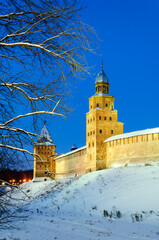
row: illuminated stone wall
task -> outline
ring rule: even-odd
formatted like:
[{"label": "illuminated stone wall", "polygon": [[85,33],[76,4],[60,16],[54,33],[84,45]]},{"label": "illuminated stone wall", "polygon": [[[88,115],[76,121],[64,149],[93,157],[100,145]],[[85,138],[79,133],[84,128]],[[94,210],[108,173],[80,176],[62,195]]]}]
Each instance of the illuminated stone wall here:
[{"label": "illuminated stone wall", "polygon": [[86,147],[83,147],[76,150],[70,152],[66,154],[64,154],[60,156],[55,159],[55,168],[56,170],[55,179],[65,178],[65,177],[82,175],[82,174],[86,173],[86,158],[87,156],[86,151]]},{"label": "illuminated stone wall", "polygon": [[[138,135],[130,137],[118,139],[110,141],[104,143],[105,152],[106,168],[125,166],[139,165],[142,164],[149,164],[152,162],[159,161],[159,133],[147,133],[149,134]],[[153,128],[152,131],[154,130]]]}]

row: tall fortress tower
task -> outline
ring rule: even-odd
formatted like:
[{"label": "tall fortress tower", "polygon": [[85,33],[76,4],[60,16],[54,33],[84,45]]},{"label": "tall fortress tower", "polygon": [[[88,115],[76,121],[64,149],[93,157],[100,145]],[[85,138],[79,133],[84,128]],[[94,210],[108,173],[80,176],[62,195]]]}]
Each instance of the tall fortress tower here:
[{"label": "tall fortress tower", "polygon": [[123,134],[123,123],[118,122],[118,112],[114,108],[114,97],[109,94],[109,82],[107,77],[103,69],[103,62],[100,71],[96,78],[95,83],[95,94],[89,100],[89,111],[86,115],[86,138],[87,158],[87,162],[86,166],[87,166],[86,172],[94,171],[106,168],[104,141],[108,138],[114,135]]},{"label": "tall fortress tower", "polygon": [[117,110],[114,109],[114,97],[109,94],[109,81],[103,69],[103,63],[101,69],[95,80],[95,94],[89,100],[89,111],[86,115],[86,145],[80,148],[72,147],[70,152],[57,156],[55,149],[55,145],[45,123],[41,131],[39,138],[34,146],[34,181],[45,181],[48,179],[58,179],[70,176],[78,176],[86,173],[108,168],[115,167],[134,166],[134,164],[143,165],[151,164],[151,162],[159,162],[159,128],[147,129],[123,134],[123,123],[118,122]]}]

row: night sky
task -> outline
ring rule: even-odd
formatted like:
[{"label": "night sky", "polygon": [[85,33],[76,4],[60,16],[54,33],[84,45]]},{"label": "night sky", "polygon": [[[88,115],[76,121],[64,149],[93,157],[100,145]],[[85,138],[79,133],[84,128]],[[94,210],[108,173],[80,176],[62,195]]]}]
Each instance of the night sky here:
[{"label": "night sky", "polygon": [[[115,107],[118,111],[118,120],[124,123],[124,132],[128,132],[150,128],[159,127],[159,0],[135,0],[131,1],[123,0],[86,0],[87,8],[83,11],[81,15],[84,22],[94,27],[98,34],[100,41],[100,47],[95,55],[90,54],[86,57],[89,65],[94,67],[92,70],[92,77],[87,75],[85,80],[79,80],[76,85],[76,88],[72,90],[72,95],[68,100],[74,110],[65,120],[59,117],[52,121],[47,121],[47,125],[56,147],[57,152],[62,153],[68,152],[74,143],[78,147],[83,147],[86,143],[86,114],[88,111],[88,98],[94,95],[94,86],[95,78],[100,70],[102,59],[104,63],[104,70],[109,80],[110,86],[110,95],[115,96]],[[41,127],[43,126],[43,122],[41,122]]]}]

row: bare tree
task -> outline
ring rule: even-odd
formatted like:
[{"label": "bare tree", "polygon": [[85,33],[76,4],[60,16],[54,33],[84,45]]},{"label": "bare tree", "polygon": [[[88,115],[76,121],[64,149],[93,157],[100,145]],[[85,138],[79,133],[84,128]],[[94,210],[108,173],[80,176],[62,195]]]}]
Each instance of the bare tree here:
[{"label": "bare tree", "polygon": [[[95,34],[92,28],[82,22],[79,16],[81,8],[76,1],[70,0],[5,0],[0,2],[0,26],[1,30],[0,35],[0,166],[11,166],[15,159],[18,159],[18,152],[22,152],[25,157],[32,152],[24,148],[25,144],[34,144],[38,136],[35,131],[37,126],[36,123],[39,116],[44,114],[53,116],[57,115],[64,116],[64,113],[70,111],[65,104],[65,98],[67,94],[67,85],[72,78],[78,77],[90,72],[85,57],[85,52],[89,51],[93,51],[91,44],[94,42]],[[34,122],[34,129],[31,127]]]},{"label": "bare tree", "polygon": [[[90,73],[85,56],[85,52],[93,52],[92,45],[96,37],[92,28],[81,21],[79,14],[81,10],[81,6],[74,0],[1,0],[0,3],[0,94],[0,168],[12,167],[16,164],[21,162],[22,157],[19,153],[23,154],[26,159],[28,155],[35,155],[25,147],[29,144],[34,144],[39,136],[37,133],[38,119],[42,116],[64,116],[69,110],[65,103],[65,99],[68,93],[67,87],[72,79],[81,77],[83,74]],[[10,196],[8,204],[0,200],[0,206],[2,210],[0,212],[0,224],[5,219],[10,216],[9,210],[12,205]],[[36,156],[39,158],[43,161],[42,157]]]}]

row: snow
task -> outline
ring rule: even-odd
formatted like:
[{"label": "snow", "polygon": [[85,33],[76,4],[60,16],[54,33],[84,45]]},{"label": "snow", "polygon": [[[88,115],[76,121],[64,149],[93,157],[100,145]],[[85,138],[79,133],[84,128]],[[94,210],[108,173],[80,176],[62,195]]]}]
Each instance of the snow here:
[{"label": "snow", "polygon": [[[12,194],[13,199],[11,201],[14,205],[14,211],[20,207],[20,211],[15,214],[20,217],[13,218],[14,222],[10,223],[11,227],[3,224],[1,228],[0,239],[10,240],[36,240],[40,239],[49,240],[56,239],[61,240],[80,239],[103,240],[107,239],[114,240],[142,240],[151,239],[155,240],[159,239],[159,162],[152,166],[130,167],[110,169],[89,173],[77,178],[67,178],[54,181],[35,183],[25,183],[20,186],[23,192],[15,189]],[[4,200],[8,201],[7,195],[3,196]],[[13,207],[10,207],[10,214],[13,210]],[[22,199],[17,202],[16,199]]]},{"label": "snow", "polygon": [[84,149],[86,149],[86,146],[82,146],[84,147],[81,147],[77,149],[66,153],[67,154],[62,154],[55,158],[56,159],[58,159],[65,156],[75,153]]},{"label": "snow", "polygon": [[137,131],[135,131],[127,133],[116,135],[109,138],[104,141],[105,142],[113,141],[114,140],[126,138],[131,137],[142,135],[157,133],[159,133],[159,127],[157,128],[148,129]]}]

